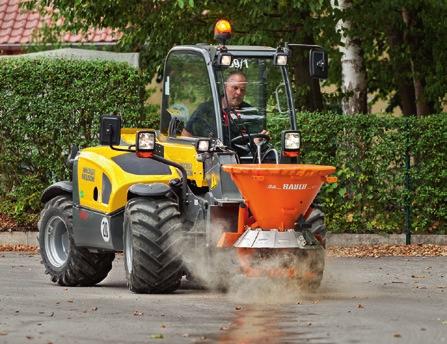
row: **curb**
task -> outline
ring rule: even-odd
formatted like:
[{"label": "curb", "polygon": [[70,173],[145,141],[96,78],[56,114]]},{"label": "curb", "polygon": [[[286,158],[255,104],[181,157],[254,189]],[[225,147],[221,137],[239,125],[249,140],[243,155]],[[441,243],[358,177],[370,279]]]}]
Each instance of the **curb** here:
[{"label": "curb", "polygon": [[[328,233],[326,241],[328,247],[335,246],[342,247],[346,247],[362,245],[381,245],[385,244],[390,245],[405,245],[406,241],[406,234],[336,234]],[[411,244],[426,244],[447,245],[447,235],[431,235],[413,234],[411,237]]]},{"label": "curb", "polygon": [[[327,241],[327,247],[347,247],[363,245],[381,245],[385,244],[392,245],[404,245],[406,241],[406,237],[405,234],[336,234],[328,233],[326,243]],[[38,241],[37,238],[38,232],[34,231],[29,231],[25,232],[0,232],[0,245],[38,245]],[[447,245],[447,235],[418,235],[416,234],[411,236],[411,244],[426,244]]]},{"label": "curb", "polygon": [[26,232],[0,232],[0,245],[38,245],[38,241],[37,236],[38,236],[38,232],[32,231],[28,231]]}]

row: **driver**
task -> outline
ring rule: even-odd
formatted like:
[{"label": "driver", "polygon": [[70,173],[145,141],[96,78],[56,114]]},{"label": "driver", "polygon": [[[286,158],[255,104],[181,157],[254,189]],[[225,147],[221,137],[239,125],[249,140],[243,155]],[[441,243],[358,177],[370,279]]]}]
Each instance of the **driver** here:
[{"label": "driver", "polygon": [[[247,103],[243,101],[246,93],[247,79],[244,73],[240,71],[234,71],[229,74],[224,84],[226,97],[222,97],[221,106],[223,110],[222,117],[223,128],[225,140],[223,141],[228,141],[228,127],[230,127],[231,137],[233,138],[241,135],[243,132],[236,123],[238,118],[237,110],[249,107],[252,107]],[[181,135],[190,137],[194,136],[211,137],[217,137],[213,103],[210,101],[201,104],[191,116],[181,134]],[[267,130],[262,130],[262,134],[268,134]]]}]

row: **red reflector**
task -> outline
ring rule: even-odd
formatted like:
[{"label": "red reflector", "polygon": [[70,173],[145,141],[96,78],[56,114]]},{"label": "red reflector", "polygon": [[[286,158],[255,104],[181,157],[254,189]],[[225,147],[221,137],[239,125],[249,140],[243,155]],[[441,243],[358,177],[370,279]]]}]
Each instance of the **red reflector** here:
[{"label": "red reflector", "polygon": [[87,212],[86,211],[82,211],[82,209],[79,213],[79,218],[82,220],[87,220],[89,216]]},{"label": "red reflector", "polygon": [[298,157],[300,154],[300,152],[296,151],[284,151],[283,154],[285,157]]},{"label": "red reflector", "polygon": [[153,152],[147,152],[140,151],[136,152],[137,157],[142,158],[149,158],[153,157]]}]

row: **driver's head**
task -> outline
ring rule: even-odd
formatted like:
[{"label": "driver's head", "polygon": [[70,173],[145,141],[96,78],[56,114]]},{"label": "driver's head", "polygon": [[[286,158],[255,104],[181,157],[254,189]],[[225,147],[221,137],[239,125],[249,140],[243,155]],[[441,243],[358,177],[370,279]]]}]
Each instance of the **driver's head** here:
[{"label": "driver's head", "polygon": [[247,80],[246,76],[240,71],[233,71],[228,77],[225,83],[225,90],[228,101],[228,106],[233,107],[239,107],[243,101],[246,92]]}]

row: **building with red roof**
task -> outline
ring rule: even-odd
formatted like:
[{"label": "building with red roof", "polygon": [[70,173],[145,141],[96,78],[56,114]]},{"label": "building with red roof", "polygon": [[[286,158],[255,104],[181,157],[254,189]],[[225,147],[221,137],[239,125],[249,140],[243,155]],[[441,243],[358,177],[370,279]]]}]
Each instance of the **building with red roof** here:
[{"label": "building with red roof", "polygon": [[[42,16],[36,11],[27,11],[20,8],[20,4],[22,0],[0,0],[0,55],[22,54],[25,48],[36,44],[36,37],[38,37],[39,31],[47,24],[51,22],[50,16]],[[80,34],[66,33],[62,34],[60,42],[69,45],[93,44],[99,46],[116,44],[120,36],[119,32],[108,28],[104,29],[92,29],[87,33],[82,35]]]}]

